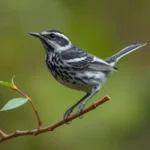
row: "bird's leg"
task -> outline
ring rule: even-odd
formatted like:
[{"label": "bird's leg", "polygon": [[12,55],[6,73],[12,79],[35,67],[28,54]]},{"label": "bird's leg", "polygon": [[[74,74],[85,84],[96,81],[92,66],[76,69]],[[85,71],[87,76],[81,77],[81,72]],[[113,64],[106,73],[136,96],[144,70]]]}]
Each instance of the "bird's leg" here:
[{"label": "bird's leg", "polygon": [[76,107],[83,101],[88,97],[89,97],[90,94],[88,92],[86,95],[75,104],[71,107],[65,112],[63,118],[65,122],[67,118]]},{"label": "bird's leg", "polygon": [[[100,86],[97,87],[93,90],[91,94],[89,94],[86,98],[80,105],[78,110],[78,114],[80,114],[82,110],[88,101],[100,90]],[[78,117],[81,118],[83,117]]]}]

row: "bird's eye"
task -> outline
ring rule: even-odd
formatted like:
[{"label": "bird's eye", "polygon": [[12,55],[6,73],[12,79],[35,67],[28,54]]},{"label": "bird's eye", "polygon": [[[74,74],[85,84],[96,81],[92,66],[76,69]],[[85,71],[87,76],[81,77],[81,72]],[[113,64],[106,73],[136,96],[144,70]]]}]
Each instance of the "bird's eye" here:
[{"label": "bird's eye", "polygon": [[54,35],[53,33],[49,35],[51,39],[54,39],[55,37],[55,33]]}]

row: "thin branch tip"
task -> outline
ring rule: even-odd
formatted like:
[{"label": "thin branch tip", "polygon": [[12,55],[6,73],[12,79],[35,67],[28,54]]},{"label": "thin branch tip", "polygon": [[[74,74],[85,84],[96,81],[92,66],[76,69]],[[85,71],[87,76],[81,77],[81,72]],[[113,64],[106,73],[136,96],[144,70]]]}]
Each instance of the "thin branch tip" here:
[{"label": "thin branch tip", "polygon": [[42,122],[40,118],[39,114],[31,98],[23,92],[18,88],[17,87],[16,85],[14,89],[14,90],[21,94],[23,97],[27,98],[31,105],[34,111],[37,118],[38,126],[38,128],[41,128],[42,126]]},{"label": "thin branch tip", "polygon": [[2,139],[6,137],[8,135],[6,134],[1,130],[0,131],[0,135],[2,138]]}]

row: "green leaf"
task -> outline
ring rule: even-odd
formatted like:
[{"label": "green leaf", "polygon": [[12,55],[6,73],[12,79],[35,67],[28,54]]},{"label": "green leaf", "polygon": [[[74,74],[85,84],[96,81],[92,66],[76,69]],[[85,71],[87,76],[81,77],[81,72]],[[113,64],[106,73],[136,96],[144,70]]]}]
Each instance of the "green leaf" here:
[{"label": "green leaf", "polygon": [[8,87],[13,88],[14,86],[14,85],[8,82],[0,81],[0,84]]},{"label": "green leaf", "polygon": [[26,98],[15,98],[7,102],[4,106],[0,111],[4,111],[16,108],[21,106],[27,102],[29,100]]},{"label": "green leaf", "polygon": [[14,80],[15,76],[13,76],[11,80],[11,82],[14,86],[15,85],[14,82]]}]

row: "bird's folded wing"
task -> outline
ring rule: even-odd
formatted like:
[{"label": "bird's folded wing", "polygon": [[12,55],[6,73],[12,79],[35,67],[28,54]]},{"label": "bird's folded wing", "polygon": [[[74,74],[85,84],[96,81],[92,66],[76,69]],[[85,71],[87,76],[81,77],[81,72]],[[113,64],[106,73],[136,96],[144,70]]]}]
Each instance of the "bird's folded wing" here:
[{"label": "bird's folded wing", "polygon": [[62,60],[73,68],[78,69],[85,69],[85,68],[90,70],[97,71],[113,71],[117,70],[112,67],[106,62],[105,61],[90,54],[89,54],[81,49],[79,49],[75,48],[77,49],[72,49],[65,51],[61,52],[61,54]]}]

